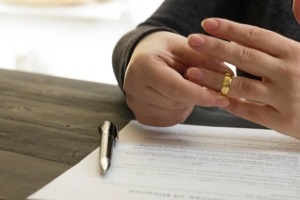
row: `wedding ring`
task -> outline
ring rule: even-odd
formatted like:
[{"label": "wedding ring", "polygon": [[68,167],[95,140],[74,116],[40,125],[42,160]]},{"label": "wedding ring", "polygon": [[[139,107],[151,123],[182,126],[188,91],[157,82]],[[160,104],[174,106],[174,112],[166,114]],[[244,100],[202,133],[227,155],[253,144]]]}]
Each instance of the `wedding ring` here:
[{"label": "wedding ring", "polygon": [[224,96],[227,96],[229,91],[232,80],[232,75],[228,73],[225,73],[225,75],[223,81],[221,90],[221,94]]}]

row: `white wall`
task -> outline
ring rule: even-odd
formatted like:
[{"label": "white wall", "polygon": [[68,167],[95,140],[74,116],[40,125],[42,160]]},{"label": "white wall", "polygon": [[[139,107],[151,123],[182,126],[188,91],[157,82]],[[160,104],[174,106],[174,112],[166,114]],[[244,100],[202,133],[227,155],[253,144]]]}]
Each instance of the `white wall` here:
[{"label": "white wall", "polygon": [[150,15],[158,6],[163,0],[151,0],[147,1],[135,0],[127,0],[119,1],[115,0],[108,3],[92,3],[79,6],[61,7],[28,7],[6,4],[0,4],[0,67],[40,73],[57,76],[113,84],[117,84],[113,72],[111,64],[111,56],[114,46],[117,41],[123,34],[136,26],[140,22]]}]

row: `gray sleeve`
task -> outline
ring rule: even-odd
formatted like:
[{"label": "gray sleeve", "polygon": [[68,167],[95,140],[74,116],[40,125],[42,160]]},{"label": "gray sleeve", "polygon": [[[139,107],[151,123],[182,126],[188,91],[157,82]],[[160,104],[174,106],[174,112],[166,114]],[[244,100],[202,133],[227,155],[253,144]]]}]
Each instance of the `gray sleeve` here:
[{"label": "gray sleeve", "polygon": [[133,30],[124,35],[117,43],[113,52],[112,61],[114,72],[120,88],[122,89],[126,68],[132,53],[139,41],[147,35],[154,32],[163,30],[177,33],[184,36],[187,36],[192,33],[203,32],[200,25],[200,22],[207,17],[220,17],[235,20],[239,17],[243,7],[244,1],[242,0],[171,0],[165,0],[162,4],[146,21],[141,23]]}]

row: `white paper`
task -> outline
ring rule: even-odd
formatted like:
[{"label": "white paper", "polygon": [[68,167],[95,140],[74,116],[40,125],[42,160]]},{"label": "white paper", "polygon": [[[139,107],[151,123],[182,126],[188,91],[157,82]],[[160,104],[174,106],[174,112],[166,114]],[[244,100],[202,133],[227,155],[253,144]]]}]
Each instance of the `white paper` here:
[{"label": "white paper", "polygon": [[98,162],[99,150],[98,148],[74,167],[28,198],[31,199],[48,199],[131,200],[164,200],[168,199],[185,200],[290,200],[300,200],[300,141],[280,134],[274,131],[268,130],[233,128],[197,126],[187,125],[178,125],[166,128],[159,128],[144,126],[132,120],[120,133],[120,139],[113,153],[113,159],[111,167],[105,176],[100,175]]}]

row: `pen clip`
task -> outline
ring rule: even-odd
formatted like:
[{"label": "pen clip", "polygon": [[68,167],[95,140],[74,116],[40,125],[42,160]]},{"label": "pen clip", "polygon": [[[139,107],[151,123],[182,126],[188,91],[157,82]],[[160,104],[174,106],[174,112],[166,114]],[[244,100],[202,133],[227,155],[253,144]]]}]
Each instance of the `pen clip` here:
[{"label": "pen clip", "polygon": [[119,134],[118,128],[114,123],[110,122],[111,124],[110,129],[111,127],[111,136],[113,137],[114,145],[114,149],[116,146],[116,144],[119,139],[119,135],[118,132]]},{"label": "pen clip", "polygon": [[[108,134],[113,140],[113,144],[114,148],[116,146],[116,142],[117,142],[119,138],[118,131],[118,127],[113,123],[109,121],[104,121],[103,123],[99,125],[98,129],[98,133],[99,131],[100,136],[102,136],[102,134]],[[102,137],[100,137],[100,141],[101,143],[101,139]]]}]

